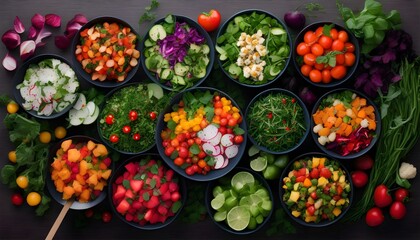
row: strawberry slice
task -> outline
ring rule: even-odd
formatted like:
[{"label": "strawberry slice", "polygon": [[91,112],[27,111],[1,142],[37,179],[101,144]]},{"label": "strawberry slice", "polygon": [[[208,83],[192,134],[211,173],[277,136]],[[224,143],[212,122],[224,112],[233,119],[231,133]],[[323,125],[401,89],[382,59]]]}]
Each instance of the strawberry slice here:
[{"label": "strawberry slice", "polygon": [[162,215],[166,215],[168,211],[168,210],[165,206],[161,205],[159,205],[157,209],[158,212]]},{"label": "strawberry slice", "polygon": [[126,189],[122,186],[124,185],[118,185],[116,191],[113,196],[114,200],[119,200],[123,198],[124,198],[126,191]]},{"label": "strawberry slice", "polygon": [[129,210],[130,206],[130,205],[124,198],[118,205],[116,208],[117,212],[122,213],[120,214],[124,214]]},{"label": "strawberry slice", "polygon": [[134,175],[138,172],[139,166],[139,165],[133,162],[131,162],[127,164],[126,163],[125,167],[128,172],[132,175]]},{"label": "strawberry slice", "polygon": [[159,199],[158,197],[153,195],[153,196],[150,197],[149,202],[148,200],[146,204],[145,204],[147,208],[151,209],[155,208],[159,205],[160,201],[159,203]]},{"label": "strawberry slice", "polygon": [[137,193],[138,192],[143,188],[144,182],[143,180],[137,180],[134,179],[130,180],[130,186],[134,193]]}]

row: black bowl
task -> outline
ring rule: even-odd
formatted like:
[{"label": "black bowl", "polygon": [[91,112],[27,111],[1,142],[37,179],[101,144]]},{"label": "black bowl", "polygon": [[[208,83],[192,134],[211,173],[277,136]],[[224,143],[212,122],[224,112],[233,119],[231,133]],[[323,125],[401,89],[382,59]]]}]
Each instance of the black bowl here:
[{"label": "black bowl", "polygon": [[[353,184],[350,173],[346,168],[340,161],[336,160],[325,154],[314,152],[303,154],[297,157],[292,161],[291,160],[283,171],[279,183],[279,190],[280,202],[283,208],[290,217],[296,222],[304,226],[311,227],[319,228],[329,226],[341,220],[350,208],[353,201],[353,197],[354,193]],[[292,213],[287,204],[283,199],[283,195],[285,194],[284,181],[285,178],[289,178],[288,176],[290,171],[294,169],[294,162],[303,159],[311,158],[312,157],[326,158],[329,160],[333,161],[338,164],[339,168],[344,172],[345,179],[349,185],[348,200],[348,205],[341,210],[340,214],[330,221],[327,219],[323,219],[318,222],[308,222],[299,217],[295,217]],[[318,195],[315,202],[319,199],[321,199]],[[309,198],[309,196],[305,200],[306,203]],[[292,206],[296,207],[296,203]],[[301,215],[304,214],[302,210]],[[333,178],[333,175],[330,177]],[[337,199],[336,204],[338,200]]]},{"label": "black bowl", "polygon": [[[309,134],[310,128],[310,118],[309,113],[305,105],[301,99],[297,95],[290,91],[284,89],[278,88],[271,88],[273,89],[268,89],[261,92],[254,97],[250,102],[247,107],[245,117],[246,115],[246,119],[248,130],[248,136],[251,142],[260,149],[265,152],[268,152],[274,154],[286,154],[290,152],[295,150],[302,145],[302,144],[307,138]],[[250,113],[251,108],[256,101],[265,97],[271,93],[282,94],[290,97],[292,102],[295,98],[295,104],[299,104],[303,111],[303,116],[304,124],[306,128],[301,138],[291,147],[287,149],[277,150],[271,149],[259,142],[254,138],[257,136],[252,136],[249,130],[251,125],[248,117]],[[287,119],[279,120],[271,113],[272,121],[274,122],[278,122],[277,129],[284,127],[282,121]],[[267,113],[263,115],[268,117],[270,113],[268,110]],[[261,124],[260,122],[256,124]]]},{"label": "black bowl", "polygon": [[[201,36],[205,37],[205,42],[209,48],[209,61],[206,68],[206,72],[204,76],[198,79],[190,86],[181,89],[182,90],[199,86],[203,82],[206,80],[212,70],[214,61],[214,51],[215,53],[214,46],[212,40],[210,36],[198,23],[191,19],[185,16],[175,15],[171,15],[175,18],[175,22],[181,23],[185,23],[189,26],[195,28]],[[149,38],[149,31],[154,25],[159,24],[165,22],[165,17],[156,21],[153,25],[146,33],[144,37],[144,40],[141,45],[141,63],[144,70],[147,76],[152,80],[163,88],[167,90],[174,91],[179,91],[180,89],[174,89],[172,85],[171,85],[169,81],[162,81],[158,78],[157,73],[148,70],[146,66],[146,59],[145,52],[147,48],[145,45]]]},{"label": "black bowl", "polygon": [[[78,86],[76,90],[73,98],[71,99],[72,101],[68,106],[64,108],[60,111],[56,111],[54,110],[51,114],[47,116],[43,115],[39,115],[37,111],[33,110],[27,110],[22,106],[25,102],[21,94],[20,90],[16,88],[18,84],[22,83],[27,70],[32,64],[37,64],[42,61],[48,59],[56,59],[68,65],[73,70],[72,66],[68,60],[61,56],[53,54],[41,54],[43,55],[38,55],[26,61],[16,72],[13,78],[14,83],[14,87],[13,92],[16,102],[29,114],[37,118],[44,119],[53,119],[61,116],[65,114],[72,108],[75,103],[77,99],[78,93],[77,95]],[[78,81],[75,72],[75,79]]]},{"label": "black bowl", "polygon": [[[354,34],[350,31],[344,27],[335,23],[329,22],[317,22],[311,24],[307,26],[302,30],[300,31],[295,40],[292,52],[292,56],[294,65],[300,77],[310,84],[317,87],[326,88],[330,88],[335,87],[344,83],[351,79],[357,69],[360,58],[360,49],[358,41]],[[339,31],[343,30],[347,32],[349,40],[355,47],[354,52],[356,58],[354,63],[351,67],[347,67],[347,71],[346,76],[339,80],[332,79],[332,81],[328,83],[323,83],[321,82],[317,83],[310,80],[309,77],[303,75],[300,69],[301,67],[300,61],[296,60],[301,56],[298,56],[296,49],[299,43],[303,42],[304,36],[307,31],[316,31],[318,27],[321,27],[325,25],[330,25],[333,24],[335,28]]]},{"label": "black bowl", "polygon": [[[238,168],[233,169],[229,174],[220,179],[209,182],[207,185],[205,196],[205,204],[209,215],[213,222],[220,228],[230,233],[238,235],[246,235],[254,233],[258,231],[263,228],[266,223],[270,221],[271,216],[274,211],[274,199],[272,191],[269,185],[265,179],[259,174],[249,169],[241,167],[236,167]],[[259,224],[253,229],[245,229],[241,231],[237,231],[233,229],[224,221],[216,221],[214,218],[214,214],[217,212],[211,206],[211,201],[214,197],[213,194],[213,190],[216,186],[221,185],[229,184],[232,177],[237,173],[242,171],[249,172],[254,176],[255,180],[259,182],[268,192],[269,197],[271,200],[273,205],[267,216],[265,216],[261,224]]]},{"label": "black bowl", "polygon": [[115,87],[120,86],[128,82],[133,78],[136,73],[138,69],[140,64],[138,58],[137,61],[138,61],[137,65],[133,67],[127,74],[127,75],[123,81],[117,81],[117,79],[107,80],[102,81],[96,80],[92,80],[92,75],[84,70],[82,64],[77,60],[75,52],[77,47],[80,43],[80,33],[86,29],[92,27],[96,25],[106,23],[104,22],[112,23],[116,23],[125,27],[129,27],[133,33],[137,36],[136,45],[135,49],[140,51],[140,40],[138,34],[132,26],[120,18],[108,16],[101,16],[103,17],[98,17],[91,20],[80,28],[80,29],[76,34],[73,40],[71,49],[71,54],[73,63],[76,71],[79,76],[86,81],[96,86],[106,88],[111,88]]},{"label": "black bowl", "polygon": [[[104,136],[102,133],[101,124],[108,126],[104,121],[109,112],[104,112],[104,109],[107,104],[109,99],[113,97],[116,94],[118,94],[128,88],[147,87],[147,84],[141,83],[131,83],[118,87],[108,92],[103,103],[101,107],[100,113],[97,120],[97,128],[100,138],[107,146],[120,153],[129,155],[138,154],[146,152],[155,146],[155,141],[151,141],[148,146],[136,152],[133,152],[123,149],[117,145],[121,141],[121,136],[125,136],[121,129],[118,129],[115,133],[120,136],[120,141],[115,144],[110,141],[109,136]],[[137,106],[132,108],[139,114],[137,120],[133,121],[129,121],[129,112],[124,112],[120,109],[117,109],[112,112],[115,118],[121,121],[126,120],[127,124],[125,125],[131,126],[132,130],[129,134],[131,136],[128,140],[132,141],[133,130],[137,126],[140,118],[144,121],[149,121],[147,126],[156,129],[157,119],[151,120],[148,113],[143,105],[148,104],[135,99],[129,99],[130,103],[135,103],[137,100]],[[154,135],[146,136],[141,132],[143,128],[139,128],[140,138],[139,142],[145,139],[150,141],[154,139]],[[152,109],[158,113],[158,107],[157,105]],[[145,94],[149,94],[146,90],[142,90]],[[162,109],[166,104],[162,102]],[[167,98],[166,94],[163,98]]]},{"label": "black bowl", "polygon": [[[228,164],[226,167],[216,170],[212,170],[205,175],[200,174],[196,174],[190,175],[186,174],[185,170],[178,166],[174,164],[174,160],[165,155],[165,149],[162,145],[162,139],[161,132],[167,127],[167,123],[163,121],[165,113],[172,112],[172,106],[178,104],[183,97],[185,93],[190,93],[194,91],[198,91],[203,92],[210,91],[211,94],[218,93],[220,97],[226,97],[227,99],[232,101],[232,105],[240,109],[238,105],[238,104],[225,93],[221,91],[214,88],[206,87],[196,87],[198,88],[188,89],[179,93],[172,98],[171,102],[159,116],[157,128],[155,137],[156,141],[157,148],[160,155],[167,164],[179,174],[186,178],[196,181],[208,181],[216,179],[221,177],[225,175],[233,169],[239,162],[245,150],[247,137],[246,138],[246,134],[243,134],[243,141],[240,145],[236,156],[230,159]],[[246,124],[243,120],[238,126],[246,132]],[[240,114],[242,111],[240,110]]]},{"label": "black bowl", "polygon": [[[344,88],[340,88],[328,92],[321,96],[316,103],[313,108],[311,116],[311,133],[314,140],[316,144],[322,151],[331,156],[337,159],[353,159],[363,155],[372,149],[373,146],[375,145],[379,138],[381,130],[381,122],[380,111],[376,104],[371,100],[364,94],[358,91],[351,89]],[[325,146],[321,145],[318,139],[319,136],[314,131],[315,124],[313,115],[315,114],[319,107],[322,101],[332,94],[342,92],[348,90],[359,96],[366,99],[367,104],[373,106],[375,115],[376,128],[373,132],[373,137],[370,142],[368,146],[359,151],[355,151],[349,154],[344,156],[330,149]]]},{"label": "black bowl", "polygon": [[[216,39],[219,40],[219,37],[223,35],[226,31],[231,23],[235,23],[235,18],[239,16],[250,15],[254,13],[260,14],[264,14],[266,17],[270,17],[278,22],[282,27],[285,32],[281,34],[287,34],[287,47],[288,53],[285,54],[284,64],[283,69],[276,74],[271,80],[264,80],[264,83],[255,83],[251,80],[247,80],[246,82],[242,82],[238,80],[238,77],[234,76],[230,73],[229,74],[229,69],[225,69],[226,60],[220,60],[220,54],[222,53],[218,52],[217,59],[220,67],[229,79],[238,84],[243,86],[250,87],[261,87],[269,85],[277,80],[285,73],[290,61],[292,54],[292,42],[291,35],[288,30],[287,26],[278,18],[273,14],[267,11],[258,9],[247,9],[239,12],[230,17],[218,30]],[[239,39],[241,32],[242,32],[240,28],[233,36],[235,39]],[[216,49],[220,46],[218,41],[216,41]],[[262,35],[266,40],[267,38],[266,34]],[[257,32],[247,33],[251,35]],[[271,56],[269,52],[267,56]],[[227,68],[230,66],[226,66]],[[237,64],[234,65],[237,66]]]},{"label": "black bowl", "polygon": [[[47,188],[50,194],[54,200],[63,205],[65,205],[67,201],[62,198],[62,193],[58,192],[52,179],[50,171],[50,166],[56,156],[56,152],[61,148],[61,143],[65,141],[70,139],[75,142],[80,143],[87,143],[88,141],[92,141],[95,143],[100,144],[100,142],[93,138],[87,136],[75,135],[77,136],[72,136],[62,140],[56,144],[51,148],[50,147],[48,166],[46,182]],[[104,188],[101,192],[94,200],[86,202],[80,202],[75,200],[72,204],[70,208],[76,210],[82,210],[90,208],[95,206],[102,202],[105,198],[107,193]],[[111,170],[113,166],[111,163]]]},{"label": "black bowl", "polygon": [[182,205],[174,215],[168,218],[165,222],[152,224],[148,223],[144,225],[141,225],[137,223],[132,221],[128,221],[124,216],[117,211],[113,199],[114,187],[114,183],[118,177],[122,175],[126,171],[125,167],[128,163],[135,162],[141,163],[139,161],[153,159],[161,161],[168,171],[170,168],[163,162],[158,154],[150,153],[151,154],[145,153],[144,154],[140,154],[129,158],[122,162],[120,166],[117,169],[112,175],[110,180],[110,184],[108,185],[109,203],[113,211],[118,218],[125,223],[133,227],[144,230],[157,230],[162,228],[168,225],[174,221],[178,217],[182,210],[182,209],[186,203],[187,197],[187,186],[185,180],[180,176],[175,173],[174,177],[177,177],[181,196],[181,201]]}]

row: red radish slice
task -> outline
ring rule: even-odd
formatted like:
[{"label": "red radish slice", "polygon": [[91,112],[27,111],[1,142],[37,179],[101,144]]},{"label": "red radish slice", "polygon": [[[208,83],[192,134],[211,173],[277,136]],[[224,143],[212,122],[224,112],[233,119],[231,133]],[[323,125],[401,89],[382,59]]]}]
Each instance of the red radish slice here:
[{"label": "red radish slice", "polygon": [[214,156],[215,162],[214,168],[217,169],[223,168],[222,167],[225,161],[225,158],[221,155],[216,155],[218,156]]},{"label": "red radish slice", "polygon": [[17,62],[15,58],[11,55],[8,52],[2,62],[4,68],[9,71],[14,71],[17,67]]},{"label": "red radish slice", "polygon": [[220,153],[223,154],[224,154],[225,150],[225,146],[224,148],[220,143]]},{"label": "red radish slice", "polygon": [[[217,152],[216,151],[215,146],[214,146],[209,143],[204,143],[202,146],[204,152],[210,155],[219,155],[215,153]],[[220,153],[220,148],[219,151]]]},{"label": "red radish slice", "polygon": [[[210,124],[203,129],[203,130],[198,133],[197,134],[200,139],[204,141],[207,141],[213,138],[217,135],[218,131],[218,129],[215,125],[211,124]],[[201,132],[203,133],[200,133]]]},{"label": "red radish slice", "polygon": [[232,134],[224,134],[221,139],[221,145],[225,147],[227,147],[232,146],[234,142],[233,143],[234,135]]},{"label": "red radish slice", "polygon": [[214,146],[215,152],[211,155],[215,156],[216,155],[220,155],[221,153],[221,147],[217,145]]},{"label": "red radish slice", "polygon": [[232,158],[236,156],[238,152],[239,148],[238,149],[238,145],[234,145],[227,147],[225,150],[225,154],[227,158]]},{"label": "red radish slice", "polygon": [[229,158],[225,158],[224,162],[221,168],[225,168],[229,163]]},{"label": "red radish slice", "polygon": [[219,131],[214,138],[208,140],[207,142],[213,145],[214,146],[218,145],[220,142],[222,135]]}]

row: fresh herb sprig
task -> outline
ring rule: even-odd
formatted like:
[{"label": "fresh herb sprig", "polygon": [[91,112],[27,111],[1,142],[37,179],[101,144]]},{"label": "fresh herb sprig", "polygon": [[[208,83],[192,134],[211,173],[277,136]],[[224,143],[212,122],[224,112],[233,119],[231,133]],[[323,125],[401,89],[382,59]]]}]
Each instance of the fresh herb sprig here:
[{"label": "fresh herb sprig", "polygon": [[156,0],[151,0],[151,4],[150,5],[145,7],[145,11],[144,12],[141,16],[139,20],[139,24],[141,24],[144,22],[151,21],[155,19],[156,18],[156,14],[152,11],[159,7],[160,3]]}]

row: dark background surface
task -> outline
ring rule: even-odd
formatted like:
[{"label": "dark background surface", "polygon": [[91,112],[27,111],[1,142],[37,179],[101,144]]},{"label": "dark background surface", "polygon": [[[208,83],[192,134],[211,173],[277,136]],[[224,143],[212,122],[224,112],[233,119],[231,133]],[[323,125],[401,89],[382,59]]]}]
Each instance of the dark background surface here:
[{"label": "dark background surface", "polygon": [[[139,26],[137,22],[145,7],[151,3],[147,0],[120,0],[114,1],[84,0],[41,1],[17,0],[2,0],[0,10],[0,34],[13,27],[13,21],[16,15],[20,17],[27,29],[30,25],[30,18],[36,13],[44,14],[55,13],[62,16],[62,28],[53,30],[53,36],[61,34],[65,29],[65,23],[78,13],[82,13],[90,19],[100,16],[113,16],[121,18],[129,23],[143,36],[152,23],[146,23]],[[80,213],[74,210],[70,210],[63,222],[56,235],[56,239],[182,239],[266,239],[265,228],[254,234],[247,236],[236,236],[223,231],[211,222],[209,218],[196,224],[185,224],[178,221],[161,230],[155,231],[141,231],[124,224],[115,215],[111,223],[106,224],[98,220],[89,222],[83,229],[74,225]],[[420,186],[415,179],[412,183],[411,200],[407,205],[407,216],[402,220],[396,221],[387,216],[384,224],[376,228],[370,228],[361,220],[355,223],[339,223],[323,229],[304,228],[296,225],[298,233],[291,235],[286,235],[271,237],[275,239],[396,239],[414,239],[420,237],[420,229],[417,225],[420,218]],[[33,209],[28,206],[14,207],[9,200],[12,192],[8,187],[0,183],[0,239],[44,239],[63,206],[53,201],[50,209],[44,217],[36,217]],[[199,13],[214,8],[218,9],[222,15],[222,22],[237,12],[246,9],[261,9],[269,11],[282,19],[284,13],[295,8],[301,4],[310,1],[226,0],[204,1],[182,0],[159,0],[160,5],[156,12],[158,19],[170,13],[187,16],[195,20]],[[394,8],[402,14],[403,28],[413,36],[415,50],[420,51],[420,34],[418,30],[418,17],[420,1],[416,0],[394,0],[390,1],[382,1],[386,12]],[[317,17],[310,17],[307,22],[321,21],[333,21],[341,24],[334,0],[318,0],[325,7],[324,11],[316,13]],[[7,154],[13,148],[9,141],[7,131],[2,123],[0,129],[0,167],[8,163]],[[0,94],[12,94],[13,74],[0,67]],[[54,45],[52,36],[46,40],[47,45],[36,50],[36,54],[45,53],[55,53],[70,58],[70,49],[64,51],[58,50]],[[221,75],[206,81],[207,86],[227,82],[229,86],[220,88],[227,91],[238,86],[230,84],[225,76]],[[354,10],[361,10],[363,6],[363,0],[352,1],[348,0],[342,2]],[[420,153],[420,143],[416,147],[409,156],[407,161],[417,164]],[[141,67],[134,80],[139,81],[146,78]],[[1,60],[6,53],[6,47],[0,46],[0,52]],[[4,108],[0,110],[0,119],[4,118],[6,112]],[[277,87],[282,86],[280,81],[268,87]],[[13,50],[13,55],[18,57],[18,50]],[[278,187],[278,183],[271,183],[274,189]],[[238,88],[243,91],[245,96],[249,90]],[[299,154],[303,150],[299,150],[293,154]],[[104,207],[107,208],[107,202],[103,202]],[[305,146],[310,147],[310,140]],[[277,201],[275,208],[280,207]]]}]

